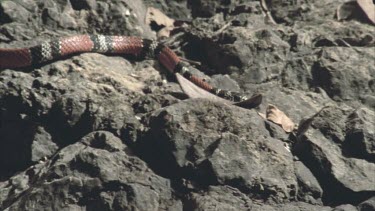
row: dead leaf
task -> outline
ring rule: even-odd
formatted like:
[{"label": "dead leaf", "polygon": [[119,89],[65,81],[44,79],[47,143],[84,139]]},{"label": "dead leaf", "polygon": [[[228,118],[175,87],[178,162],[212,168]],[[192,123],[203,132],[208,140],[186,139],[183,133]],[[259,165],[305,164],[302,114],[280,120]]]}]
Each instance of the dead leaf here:
[{"label": "dead leaf", "polygon": [[202,98],[209,99],[215,101],[221,102],[229,105],[234,103],[232,103],[232,102],[219,97],[213,94],[208,92],[197,86],[193,83],[178,73],[176,73],[176,77],[181,87],[185,94],[189,96],[191,98]]},{"label": "dead leaf", "polygon": [[191,98],[203,98],[218,102],[221,102],[228,105],[234,105],[245,108],[253,108],[258,106],[262,101],[262,95],[260,94],[256,94],[254,95],[250,98],[246,100],[239,102],[233,102],[219,97],[197,86],[193,83],[178,73],[176,73],[176,77],[181,87],[185,94],[189,96]]},{"label": "dead leaf", "polygon": [[375,24],[375,3],[374,5],[373,0],[357,0],[357,2],[359,6],[363,11],[367,17],[372,23],[373,24]]},{"label": "dead leaf", "polygon": [[147,8],[146,17],[145,21],[147,25],[151,25],[153,23],[162,28],[157,32],[157,36],[160,37],[168,37],[170,36],[170,32],[174,29],[174,19],[172,19],[167,16],[159,10],[155,8],[151,7]]},{"label": "dead leaf", "polygon": [[266,110],[266,114],[267,120],[271,121],[279,125],[287,132],[291,132],[293,131],[295,127],[295,123],[283,112],[276,107],[276,106],[269,104]]}]

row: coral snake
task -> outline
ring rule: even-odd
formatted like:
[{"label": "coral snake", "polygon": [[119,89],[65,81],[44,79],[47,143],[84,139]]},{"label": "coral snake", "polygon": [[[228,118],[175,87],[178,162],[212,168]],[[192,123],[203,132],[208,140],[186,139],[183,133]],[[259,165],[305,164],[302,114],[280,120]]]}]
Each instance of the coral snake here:
[{"label": "coral snake", "polygon": [[260,104],[262,96],[258,94],[250,98],[241,95],[237,93],[213,87],[202,79],[192,74],[188,66],[183,64],[178,56],[168,47],[154,40],[144,39],[139,37],[125,36],[86,35],[75,35],[73,36],[65,37],[45,42],[39,45],[27,48],[9,49],[0,48],[0,69],[11,68],[21,68],[40,64],[74,54],[89,52],[116,54],[129,54],[151,58],[156,58],[167,70],[173,74],[178,73],[182,75],[192,83],[210,93],[242,107],[254,107]]}]

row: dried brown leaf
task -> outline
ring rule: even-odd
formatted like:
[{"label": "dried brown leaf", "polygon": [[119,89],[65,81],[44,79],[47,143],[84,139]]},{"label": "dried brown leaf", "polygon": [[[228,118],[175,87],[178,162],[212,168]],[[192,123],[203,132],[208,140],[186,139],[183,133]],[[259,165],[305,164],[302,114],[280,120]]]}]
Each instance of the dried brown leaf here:
[{"label": "dried brown leaf", "polygon": [[191,98],[202,98],[209,99],[215,101],[222,102],[226,104],[233,104],[233,103],[208,92],[197,86],[181,75],[182,74],[176,73],[176,77],[181,87],[185,94],[189,96]]},{"label": "dried brown leaf", "polygon": [[357,0],[357,2],[359,6],[363,11],[367,17],[372,23],[373,24],[375,24],[375,4],[374,6],[373,0]]},{"label": "dried brown leaf", "polygon": [[174,29],[174,19],[172,19],[167,16],[159,10],[155,8],[151,7],[150,7],[147,9],[145,22],[149,25],[154,22],[156,24],[161,27],[162,27],[158,32],[158,37],[168,37],[170,36],[170,32]]},{"label": "dried brown leaf", "polygon": [[176,72],[176,77],[182,89],[186,95],[187,95],[191,98],[203,98],[208,99],[214,101],[221,102],[228,105],[235,105],[244,108],[249,109],[257,107],[262,101],[262,95],[260,94],[255,94],[250,98],[246,100],[239,102],[233,102],[219,97],[197,86],[193,83],[191,82],[180,74]]},{"label": "dried brown leaf", "polygon": [[291,132],[293,131],[295,127],[295,123],[283,112],[280,110],[275,106],[270,104],[267,108],[266,110],[266,114],[267,120],[271,121],[279,125],[287,132]]}]

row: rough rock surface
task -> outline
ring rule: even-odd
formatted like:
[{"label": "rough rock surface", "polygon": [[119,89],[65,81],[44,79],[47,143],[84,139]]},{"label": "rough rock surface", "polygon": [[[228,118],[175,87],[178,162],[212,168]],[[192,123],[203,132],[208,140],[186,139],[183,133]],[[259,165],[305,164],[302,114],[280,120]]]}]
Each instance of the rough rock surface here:
[{"label": "rough rock surface", "polygon": [[[31,46],[47,39],[85,33],[140,36],[155,39],[160,26],[148,25],[144,22],[147,7],[156,7],[178,22],[172,36],[164,41],[182,57],[200,62],[193,71],[214,85],[247,94],[262,93],[265,99],[258,109],[248,110],[202,99],[187,99],[173,77],[166,72],[155,60],[144,60],[128,55],[103,55],[95,53],[86,53],[28,68],[0,70],[0,210],[184,210],[321,211],[362,211],[375,210],[375,49],[375,28],[366,19],[353,17],[339,22],[335,16],[337,7],[345,1],[340,0],[318,1],[301,1],[271,0],[253,1],[181,0],[175,1],[157,0],[50,0],[20,1],[0,0],[0,48]],[[298,132],[286,133],[277,125],[262,118],[258,113],[264,113],[268,104],[274,104],[300,126]]]},{"label": "rough rock surface", "polygon": [[[310,166],[315,175],[321,175],[322,179],[320,181],[323,187],[327,191],[323,192],[325,200],[342,202],[345,201],[357,202],[375,194],[375,179],[374,175],[375,169],[375,164],[371,160],[361,159],[351,156],[352,146],[349,150],[349,142],[344,146],[348,132],[350,138],[351,130],[345,131],[345,125],[350,128],[358,124],[363,121],[359,119],[355,121],[351,120],[345,122],[346,117],[355,115],[358,111],[342,110],[336,107],[330,107],[323,110],[312,122],[312,127],[296,142],[294,150],[295,154],[300,157],[303,162]],[[352,114],[346,115],[344,114],[352,112]],[[361,141],[359,138],[354,141]],[[358,133],[362,133],[359,129]]]},{"label": "rough rock surface", "polygon": [[[153,165],[158,166],[162,163],[166,163],[168,168],[175,167],[175,172],[185,172],[190,175],[192,180],[205,186],[210,185],[230,185],[239,189],[248,194],[265,199],[271,198],[277,201],[290,200],[296,195],[297,182],[293,167],[293,156],[283,145],[281,141],[267,136],[268,132],[261,117],[255,111],[242,109],[239,113],[237,107],[226,107],[221,104],[217,104],[199,99],[179,103],[153,113],[150,118],[150,130],[141,147],[146,149],[149,144],[152,150],[147,154],[151,162],[158,158],[158,162]],[[241,169],[241,171],[234,170]]]},{"label": "rough rock surface", "polygon": [[170,181],[155,174],[148,168],[146,163],[131,154],[119,138],[108,132],[97,131],[87,135],[78,142],[62,149],[48,161],[35,168],[30,168],[27,173],[20,178],[12,177],[10,183],[6,182],[2,184],[4,192],[8,192],[12,197],[2,198],[2,207],[9,206],[7,210],[78,210],[84,208],[88,210],[129,210],[133,209],[146,210],[181,210],[183,204],[178,200],[174,200],[174,195],[170,186]]}]

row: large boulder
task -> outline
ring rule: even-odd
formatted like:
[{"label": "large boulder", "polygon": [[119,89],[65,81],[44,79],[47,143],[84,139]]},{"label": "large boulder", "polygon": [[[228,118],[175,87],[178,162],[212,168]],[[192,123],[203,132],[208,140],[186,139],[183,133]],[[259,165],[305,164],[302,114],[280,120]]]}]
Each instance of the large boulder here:
[{"label": "large boulder", "polygon": [[254,111],[242,109],[232,106],[228,106],[200,99],[186,101],[158,110],[151,115],[149,122],[151,128],[147,137],[142,143],[143,149],[152,149],[147,156],[159,170],[172,173],[176,171],[183,172],[181,176],[191,179],[202,185],[228,185],[239,189],[249,194],[278,201],[290,200],[296,194],[297,182],[294,171],[292,154],[285,148],[282,142],[269,136],[269,132],[265,127],[263,119]]},{"label": "large boulder", "polygon": [[[294,149],[295,154],[310,168],[322,185],[324,190],[324,200],[331,201],[338,203],[345,201],[349,201],[352,203],[358,203],[375,193],[375,184],[373,178],[375,170],[375,164],[366,160],[353,157],[347,152],[348,146],[343,147],[346,135],[346,119],[351,112],[338,107],[330,107],[325,109],[312,121],[311,126],[303,136],[297,142]],[[360,140],[355,140],[359,142]]]},{"label": "large boulder", "polygon": [[132,210],[182,210],[182,203],[176,199],[171,189],[169,180],[161,177],[152,172],[143,161],[133,155],[127,146],[122,143],[120,139],[108,132],[99,132],[89,133],[78,142],[65,148],[56,154],[52,159],[33,169],[14,177],[7,183],[0,183],[0,209],[15,210]]}]

